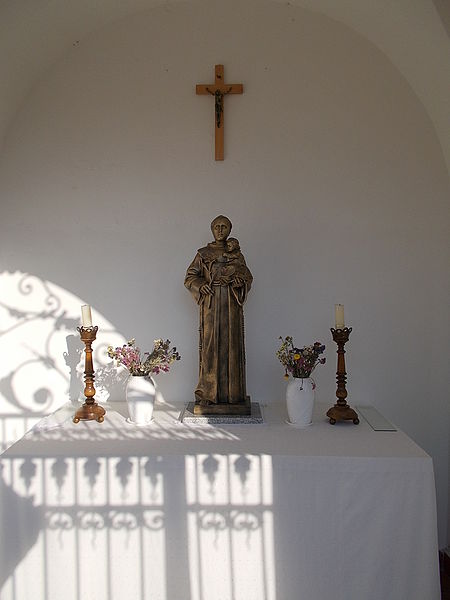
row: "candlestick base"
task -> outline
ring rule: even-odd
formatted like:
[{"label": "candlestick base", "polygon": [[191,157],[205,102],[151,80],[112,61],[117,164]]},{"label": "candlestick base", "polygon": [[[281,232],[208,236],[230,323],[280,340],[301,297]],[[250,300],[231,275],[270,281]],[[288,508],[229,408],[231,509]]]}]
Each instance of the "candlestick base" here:
[{"label": "candlestick base", "polygon": [[336,404],[328,410],[326,414],[330,421],[330,424],[334,425],[336,422],[341,421],[351,420],[355,424],[359,424],[359,420],[357,412],[348,405],[346,404],[342,406]]},{"label": "candlestick base", "polygon": [[85,403],[76,412],[73,418],[73,423],[79,423],[80,420],[95,420],[101,424],[104,420],[104,416],[106,413],[105,409],[99,405],[95,401],[93,404],[89,404]]}]

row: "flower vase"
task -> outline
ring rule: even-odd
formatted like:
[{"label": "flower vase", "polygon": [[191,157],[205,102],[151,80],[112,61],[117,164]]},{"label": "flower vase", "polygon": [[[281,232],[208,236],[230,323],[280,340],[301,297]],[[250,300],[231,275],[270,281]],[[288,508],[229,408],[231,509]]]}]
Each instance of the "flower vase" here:
[{"label": "flower vase", "polygon": [[126,398],[129,415],[128,422],[139,426],[148,425],[153,419],[153,413],[156,391],[155,384],[152,378],[148,376],[137,376],[130,375],[127,382],[126,389]]},{"label": "flower vase", "polygon": [[288,382],[286,392],[286,400],[289,423],[298,427],[306,427],[312,423],[312,416],[314,404],[314,395],[315,385],[313,380],[310,376],[309,378],[293,378]]}]

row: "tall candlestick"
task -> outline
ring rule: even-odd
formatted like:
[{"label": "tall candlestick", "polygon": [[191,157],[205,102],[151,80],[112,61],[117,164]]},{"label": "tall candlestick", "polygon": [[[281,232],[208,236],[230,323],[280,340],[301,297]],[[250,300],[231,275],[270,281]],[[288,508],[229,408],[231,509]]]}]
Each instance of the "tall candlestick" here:
[{"label": "tall candlestick", "polygon": [[96,420],[100,423],[104,421],[104,416],[106,412],[104,408],[98,405],[94,398],[96,391],[94,385],[95,376],[94,372],[92,356],[92,343],[95,341],[98,327],[87,326],[77,327],[81,338],[85,345],[85,386],[84,393],[86,398],[84,404],[77,410],[72,422],[77,423],[81,420]]},{"label": "tall candlestick", "polygon": [[342,329],[345,327],[344,312],[344,305],[340,304],[336,304],[335,307],[335,328],[338,329]]},{"label": "tall candlestick", "polygon": [[82,319],[82,326],[85,327],[92,327],[92,320],[91,307],[88,305],[82,305],[81,307]]},{"label": "tall candlestick", "polygon": [[332,336],[338,347],[337,354],[338,354],[336,378],[337,384],[337,392],[336,390],[337,401],[335,405],[327,411],[327,415],[330,421],[330,424],[334,425],[338,421],[352,420],[354,424],[358,424],[359,420],[357,412],[348,405],[346,401],[347,395],[346,384],[347,376],[344,357],[345,353],[344,345],[348,342],[352,328],[343,327],[335,329],[331,328]]}]

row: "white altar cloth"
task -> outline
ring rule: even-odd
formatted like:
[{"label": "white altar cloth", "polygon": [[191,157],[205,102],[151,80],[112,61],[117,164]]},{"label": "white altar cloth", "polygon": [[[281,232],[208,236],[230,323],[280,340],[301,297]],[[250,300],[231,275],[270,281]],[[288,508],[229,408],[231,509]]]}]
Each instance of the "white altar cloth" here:
[{"label": "white altar cloth", "polygon": [[439,600],[439,583],[434,476],[431,458],[402,432],[376,432],[362,419],[358,427],[348,422],[330,426],[325,416],[327,406],[316,405],[313,426],[299,430],[285,423],[286,416],[283,402],[264,408],[265,425],[192,426],[178,422],[180,407],[157,406],[154,424],[141,429],[126,422],[126,406],[116,402],[108,406],[105,422],[72,423],[65,409],[17,442],[1,456],[0,505],[0,600],[300,600]]}]

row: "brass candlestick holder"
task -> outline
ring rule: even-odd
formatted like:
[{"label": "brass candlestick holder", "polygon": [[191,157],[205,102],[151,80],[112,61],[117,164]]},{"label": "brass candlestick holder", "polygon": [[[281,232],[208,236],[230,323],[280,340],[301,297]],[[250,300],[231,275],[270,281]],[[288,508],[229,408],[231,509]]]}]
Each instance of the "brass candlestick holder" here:
[{"label": "brass candlestick holder", "polygon": [[345,327],[336,329],[331,328],[333,339],[337,344],[338,348],[337,353],[338,354],[336,378],[337,382],[337,388],[336,395],[338,399],[335,405],[327,411],[327,415],[330,421],[330,424],[334,425],[338,421],[352,420],[355,425],[359,423],[358,414],[346,402],[347,395],[346,385],[345,354],[344,346],[349,339],[352,328]]},{"label": "brass candlestick holder", "polygon": [[77,410],[72,422],[77,423],[81,420],[96,420],[100,423],[104,421],[104,416],[106,412],[104,408],[98,405],[94,398],[95,394],[94,381],[94,373],[92,357],[92,343],[96,338],[96,334],[98,330],[98,326],[82,327],[77,328],[80,334],[81,339],[85,344],[85,386],[84,393],[86,398],[85,403]]}]

